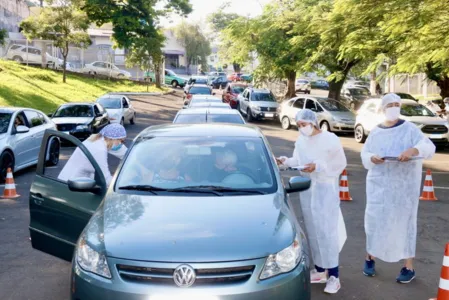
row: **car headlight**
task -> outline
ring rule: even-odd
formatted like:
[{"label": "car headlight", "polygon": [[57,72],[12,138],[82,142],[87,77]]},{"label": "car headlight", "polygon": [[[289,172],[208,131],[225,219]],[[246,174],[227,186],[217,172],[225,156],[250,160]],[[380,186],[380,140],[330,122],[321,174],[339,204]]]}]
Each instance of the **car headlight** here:
[{"label": "car headlight", "polygon": [[76,260],[79,266],[84,270],[106,278],[111,279],[112,277],[107,262],[106,257],[102,254],[99,253],[93,249],[87,244],[86,240],[82,237],[79,242],[77,246],[76,253]]},{"label": "car headlight", "polygon": [[76,130],[88,130],[89,128],[89,126],[87,125],[77,125],[76,128]]},{"label": "car headlight", "polygon": [[260,275],[260,279],[262,280],[270,278],[276,276],[280,274],[287,273],[291,271],[296,268],[299,263],[301,259],[302,248],[298,237],[294,237],[296,238],[290,246],[275,254],[270,255],[267,259],[264,267]]},{"label": "car headlight", "polygon": [[260,107],[255,105],[250,106],[255,110],[258,111],[260,111]]}]

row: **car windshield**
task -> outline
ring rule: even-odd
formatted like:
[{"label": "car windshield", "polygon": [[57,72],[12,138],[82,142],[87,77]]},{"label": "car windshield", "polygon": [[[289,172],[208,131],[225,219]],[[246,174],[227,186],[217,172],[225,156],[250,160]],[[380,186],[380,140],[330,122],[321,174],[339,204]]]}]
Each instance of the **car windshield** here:
[{"label": "car windshield", "polygon": [[204,113],[202,114],[182,114],[177,117],[174,122],[175,123],[191,124],[194,123],[205,123],[206,121],[206,114]]},{"label": "car windshield", "polygon": [[325,110],[330,111],[350,111],[349,109],[345,107],[342,103],[335,100],[327,99],[318,99],[319,104],[321,104]]},{"label": "car windshield", "polygon": [[11,120],[12,114],[10,113],[0,113],[0,134],[6,133],[8,129],[9,124]]},{"label": "car windshield", "polygon": [[194,83],[201,84],[207,84],[208,80],[207,78],[195,78],[192,80]]},{"label": "car windshield", "polygon": [[109,109],[120,109],[121,107],[121,98],[100,98],[98,101],[104,108]]},{"label": "car windshield", "polygon": [[405,99],[414,100],[416,99],[412,96],[408,94],[404,94],[400,93],[396,95],[398,95],[401,99]]},{"label": "car windshield", "polygon": [[69,106],[61,106],[55,113],[53,117],[93,117],[93,110],[91,106],[85,105],[73,105]]},{"label": "car windshield", "polygon": [[240,124],[244,124],[244,122],[240,116],[239,115],[229,114],[210,114],[208,115],[207,116],[207,122],[210,123],[227,123]]},{"label": "car windshield", "polygon": [[210,95],[212,90],[207,87],[192,87],[189,91],[190,94],[201,94]]},{"label": "car windshield", "polygon": [[436,115],[424,106],[419,104],[414,105],[410,104],[403,104],[401,107],[401,115],[406,116],[434,116]]},{"label": "car windshield", "polygon": [[370,95],[368,91],[369,90],[363,89],[349,89],[350,93],[353,95],[359,95],[368,96]]},{"label": "car windshield", "polygon": [[231,88],[233,93],[238,94],[243,93],[243,92],[245,88],[244,86],[234,86]]},{"label": "car windshield", "polygon": [[157,137],[145,139],[138,142],[133,146],[124,162],[119,174],[116,186],[117,190],[135,190],[139,191],[165,189],[179,189],[187,190],[190,188],[202,192],[207,196],[211,195],[213,190],[223,190],[223,193],[236,194],[237,191],[258,193],[274,193],[277,189],[273,166],[272,166],[269,153],[261,138],[243,137],[181,137]]},{"label": "car windshield", "polygon": [[254,101],[261,101],[276,102],[276,100],[273,94],[272,93],[268,93],[254,92],[251,95],[251,100]]}]

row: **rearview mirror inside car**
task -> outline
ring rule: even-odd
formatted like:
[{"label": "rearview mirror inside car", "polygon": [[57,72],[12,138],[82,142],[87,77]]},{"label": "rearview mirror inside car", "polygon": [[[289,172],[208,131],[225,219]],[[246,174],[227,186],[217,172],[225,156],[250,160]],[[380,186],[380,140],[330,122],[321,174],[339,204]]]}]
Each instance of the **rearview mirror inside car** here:
[{"label": "rearview mirror inside car", "polygon": [[312,181],[308,178],[303,177],[299,176],[291,177],[285,189],[287,193],[291,193],[304,191],[310,188],[311,182]]},{"label": "rearview mirror inside car", "polygon": [[17,125],[16,132],[19,133],[26,133],[30,131],[30,130],[27,126],[19,125],[18,127]]},{"label": "rearview mirror inside car", "polygon": [[70,191],[81,192],[96,192],[98,189],[96,185],[96,181],[90,178],[75,178],[77,179],[68,180],[68,186]]}]

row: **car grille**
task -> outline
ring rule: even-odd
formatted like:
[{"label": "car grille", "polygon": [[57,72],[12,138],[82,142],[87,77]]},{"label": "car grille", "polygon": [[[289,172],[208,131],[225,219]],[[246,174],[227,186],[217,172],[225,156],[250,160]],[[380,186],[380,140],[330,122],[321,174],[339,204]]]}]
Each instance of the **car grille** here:
[{"label": "car grille", "polygon": [[[250,266],[234,267],[225,268],[195,269],[196,276],[196,280],[193,286],[206,285],[241,283],[246,281],[251,277],[255,267],[254,265]],[[123,280],[135,282],[165,285],[175,285],[173,278],[174,269],[168,268],[154,268],[148,267],[130,266],[118,264],[117,269],[120,276]]]},{"label": "car grille", "polygon": [[275,112],[277,109],[274,107],[261,107],[261,111],[271,112]]},{"label": "car grille", "polygon": [[76,128],[77,124],[58,124],[57,127],[58,130],[61,131],[70,131]]},{"label": "car grille", "polygon": [[423,127],[422,130],[423,133],[432,134],[444,134],[448,132],[448,128],[446,126],[442,125],[427,125]]}]

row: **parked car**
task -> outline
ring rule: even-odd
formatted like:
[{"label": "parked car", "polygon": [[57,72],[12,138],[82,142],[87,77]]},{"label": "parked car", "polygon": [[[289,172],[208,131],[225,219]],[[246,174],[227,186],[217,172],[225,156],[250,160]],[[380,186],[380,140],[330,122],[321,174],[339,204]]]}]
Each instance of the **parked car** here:
[{"label": "parked car", "polygon": [[[402,99],[403,99],[413,100],[417,102],[420,100],[418,100],[411,95],[406,93],[394,93],[397,95]],[[387,93],[382,94],[385,95],[389,93]]]},{"label": "parked car", "polygon": [[131,73],[127,71],[119,69],[118,67],[113,64],[108,62],[97,61],[89,64],[86,64],[83,70],[83,73],[86,73],[92,75],[100,75],[107,76],[115,78],[123,79],[127,79],[131,78]]},{"label": "parked car", "polygon": [[[227,124],[172,124],[151,127],[143,131],[134,140],[108,188],[99,167],[85,146],[81,148],[98,176],[93,179],[77,178],[64,182],[47,177],[42,170],[45,157],[41,154],[35,177],[30,189],[29,203],[31,244],[33,248],[71,262],[71,275],[66,287],[71,299],[149,299],[153,300],[179,299],[179,293],[190,299],[258,299],[311,300],[310,275],[310,256],[305,235],[288,201],[289,194],[307,190],[310,186],[310,179],[303,177],[293,177],[284,185],[267,140],[258,128],[245,125]],[[182,175],[186,174],[190,180],[156,181],[141,173],[148,168],[148,175],[162,160],[174,166]],[[240,171],[221,174],[214,166],[215,154],[226,150],[234,152],[237,157],[236,168]],[[65,137],[62,133],[47,131],[43,143],[52,137]],[[68,137],[80,148],[81,143],[72,137]]]},{"label": "parked car", "polygon": [[214,108],[231,109],[230,105],[226,103],[212,102],[192,102],[194,103],[190,103],[187,108],[199,108],[201,107]]},{"label": "parked car", "polygon": [[295,83],[295,91],[298,92],[303,92],[306,94],[310,94],[311,90],[311,83],[309,80],[303,79],[297,79]]},{"label": "parked car", "polygon": [[274,120],[278,118],[277,110],[279,106],[277,102],[275,97],[271,91],[267,89],[263,89],[247,88],[243,93],[238,95],[238,110],[244,115],[245,115],[248,122],[255,120],[263,119],[267,119]]},{"label": "parked car", "polygon": [[[8,167],[14,172],[37,164],[40,149],[43,142],[44,133],[46,129],[56,129],[56,125],[43,113],[40,111],[28,108],[1,107],[0,110],[0,154],[0,182],[5,182]],[[48,141],[48,154],[45,158],[45,162],[49,165],[57,165],[59,161],[60,143],[56,137]]]},{"label": "parked car", "polygon": [[208,76],[213,77],[219,77],[223,76],[225,77],[228,75],[224,72],[219,72],[213,71],[215,72],[210,72],[209,71]]},{"label": "parked car", "polygon": [[356,118],[355,114],[352,112],[340,102],[332,99],[322,97],[303,96],[297,97],[284,101],[280,106],[280,111],[279,116],[281,123],[283,129],[288,130],[292,126],[297,126],[295,119],[297,112],[303,109],[310,109],[317,114],[319,125],[322,130],[337,132],[353,132]]},{"label": "parked car", "polygon": [[329,85],[327,81],[325,80],[317,80],[315,81],[311,81],[311,89],[329,90]]},{"label": "parked car", "polygon": [[199,84],[208,85],[209,81],[210,80],[206,77],[204,76],[192,76],[188,81],[184,87],[184,91],[188,91],[192,85],[197,84]]},{"label": "parked car", "polygon": [[118,95],[112,94],[110,95],[106,95],[99,98],[95,101],[103,106],[106,110],[108,114],[110,123],[119,123],[123,126],[126,121],[133,125],[135,124],[136,116],[136,112],[129,98],[123,95]]},{"label": "parked car", "polygon": [[[36,65],[42,65],[42,53],[41,49],[34,47],[22,45],[14,44],[9,47],[9,48],[6,54],[7,59],[15,61],[19,63],[26,63]],[[47,53],[46,54],[46,58],[47,66],[52,67],[58,67],[64,65],[62,60]]]},{"label": "parked car", "polygon": [[[187,81],[187,79],[182,77],[178,75],[173,71],[169,69],[165,69],[165,84],[170,85],[174,88],[178,87],[182,88],[186,85]],[[144,77],[146,79],[150,81],[151,82],[155,82],[156,80],[155,73],[153,72],[145,72]]]},{"label": "parked car", "polygon": [[241,83],[229,83],[225,88],[222,95],[222,100],[224,103],[228,103],[233,109],[237,109],[238,99],[238,95],[244,92],[244,91],[248,86],[247,84]]},{"label": "parked car", "polygon": [[91,134],[100,132],[99,131],[104,127],[110,123],[109,117],[107,111],[98,103],[70,103],[59,106],[55,112],[49,115],[54,123],[56,124],[57,130],[73,136],[83,141],[87,139]]},{"label": "parked car", "polygon": [[[425,135],[439,148],[443,148],[448,145],[449,137],[449,125],[447,121],[437,116],[424,106],[413,100],[402,100],[401,110],[401,114],[400,118],[411,122],[418,126]],[[358,112],[356,120],[355,131],[355,138],[357,142],[362,143],[364,142],[372,129],[374,128],[384,120],[384,116],[380,111],[381,99],[368,99],[363,105]]]},{"label": "parked car", "polygon": [[211,81],[210,82],[210,86],[214,89],[225,88],[227,85],[229,81],[228,80],[225,76],[221,76],[216,78]]},{"label": "parked car", "polygon": [[187,99],[189,102],[193,95],[198,95],[196,94],[205,95],[215,95],[215,93],[213,93],[212,89],[210,86],[203,84],[194,84],[190,86],[189,86],[188,90],[185,93],[184,99]]},{"label": "parked car", "polygon": [[370,91],[370,84],[364,81],[358,80],[350,80],[346,82],[343,87],[344,89],[349,88],[362,88],[366,90]]},{"label": "parked car", "polygon": [[353,110],[356,111],[359,109],[366,99],[370,98],[370,92],[363,88],[358,88],[355,87],[351,88],[345,88],[341,90],[340,100]]},{"label": "parked car", "polygon": [[242,124],[246,124],[243,118],[239,112],[235,110],[223,108],[209,107],[191,107],[190,109],[184,110],[180,110],[175,117],[173,123],[177,124],[206,123],[225,123]]},{"label": "parked car", "polygon": [[232,82],[238,81],[242,81],[241,80],[242,73],[233,73],[229,75],[228,76],[228,80]]},{"label": "parked car", "polygon": [[193,105],[197,103],[211,103],[222,104],[222,102],[219,98],[212,95],[209,95],[197,94],[195,95],[191,95],[193,96],[189,99],[185,100],[183,108],[189,108]]},{"label": "parked car", "polygon": [[251,74],[243,74],[240,76],[240,80],[245,82],[249,82],[248,83],[253,81],[253,75]]}]

